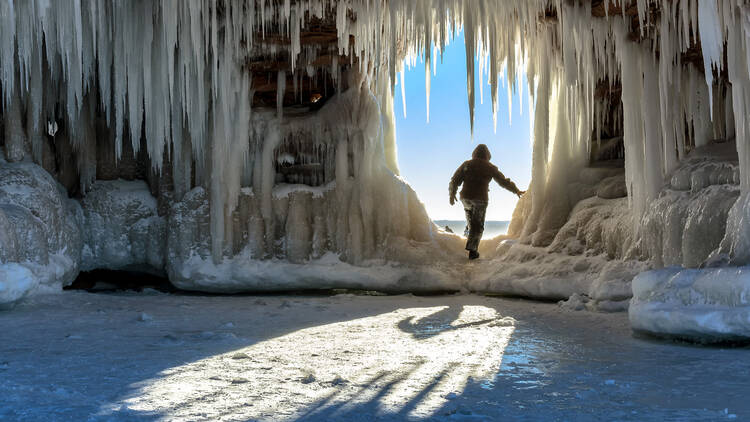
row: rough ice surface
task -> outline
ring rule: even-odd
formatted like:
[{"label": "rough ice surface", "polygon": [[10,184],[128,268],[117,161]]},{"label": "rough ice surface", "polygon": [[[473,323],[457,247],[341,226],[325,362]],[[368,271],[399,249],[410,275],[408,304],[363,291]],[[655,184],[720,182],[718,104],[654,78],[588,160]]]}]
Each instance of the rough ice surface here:
[{"label": "rough ice surface", "polygon": [[130,268],[147,269],[158,272],[163,270],[166,234],[165,229],[166,223],[164,218],[158,215],[156,199],[151,195],[148,185],[142,181],[133,181],[116,180],[112,181],[96,181],[81,203],[83,210],[83,222],[82,227],[83,243],[81,270],[86,271],[97,269],[121,270]]},{"label": "rough ice surface", "polygon": [[629,319],[634,329],[651,333],[700,340],[731,340],[750,337],[750,268],[742,267],[699,269],[686,269],[672,267],[642,273],[633,280],[633,296],[629,310]]},{"label": "rough ice surface", "polygon": [[728,215],[740,194],[738,166],[732,143],[707,146],[692,151],[676,168],[659,194],[650,204],[642,220],[642,236],[644,252],[650,257],[656,267],[679,265],[694,268],[705,264],[719,248],[725,235]]}]

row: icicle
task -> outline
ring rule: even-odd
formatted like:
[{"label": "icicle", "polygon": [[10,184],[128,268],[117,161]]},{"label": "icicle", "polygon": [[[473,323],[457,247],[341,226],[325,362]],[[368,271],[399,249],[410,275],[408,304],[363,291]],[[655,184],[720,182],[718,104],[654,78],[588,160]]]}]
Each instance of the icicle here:
[{"label": "icicle", "polygon": [[[253,133],[252,152],[242,153],[236,125],[245,125],[251,99],[241,64],[259,55],[290,60],[289,68],[276,73],[276,116],[282,118],[288,70],[291,74],[295,98],[302,94],[300,65],[312,83],[328,93],[328,76],[336,82],[337,101],[343,101],[341,69],[356,62],[366,82],[357,85],[376,93],[382,117],[382,145],[370,145],[348,132],[349,126],[368,125],[364,118],[340,124],[345,128],[316,128],[315,136],[332,140],[325,152],[323,179],[347,185],[351,172],[372,171],[374,163],[363,163],[360,156],[377,157],[392,171],[397,171],[393,94],[397,79],[401,86],[403,112],[406,117],[405,68],[424,54],[427,119],[430,113],[431,74],[436,72],[438,50],[441,55],[458,29],[463,28],[466,45],[467,97],[472,134],[475,115],[475,65],[479,65],[480,102],[483,98],[485,71],[491,90],[495,126],[500,73],[504,75],[511,114],[513,91],[523,92],[524,70],[534,113],[534,195],[537,206],[545,188],[544,180],[561,161],[551,151],[565,151],[576,164],[606,124],[624,130],[628,188],[636,215],[653,195],[657,179],[668,173],[691,148],[685,134],[691,132],[697,147],[709,141],[717,124],[724,124],[727,136],[736,132],[743,192],[750,192],[750,145],[747,118],[750,101],[747,46],[750,29],[747,6],[736,0],[661,1],[660,36],[636,48],[628,38],[627,21],[619,16],[591,19],[591,4],[558,0],[393,1],[384,6],[370,1],[230,2],[166,0],[130,3],[111,0],[57,2],[0,0],[0,83],[5,121],[26,106],[27,125],[24,129],[36,160],[40,155],[39,122],[61,120],[73,125],[91,118],[91,109],[100,112],[115,135],[114,154],[119,159],[126,141],[137,151],[142,144],[157,170],[170,155],[177,197],[189,189],[193,164],[195,183],[211,189],[213,258],[221,258],[231,236],[232,205],[241,181],[253,182],[256,193],[270,196],[274,175],[268,161],[276,148],[266,137],[281,136],[282,127],[265,128],[265,123],[245,133]],[[300,33],[308,17],[336,20],[337,44],[329,49],[301,44]],[[595,101],[596,83],[607,80],[613,85],[622,78],[623,105]],[[700,41],[704,55],[704,76],[680,62],[680,53]],[[723,98],[713,99],[713,71],[727,71],[732,91]],[[90,170],[93,141],[75,138],[83,170]],[[641,31],[648,29],[652,0],[636,1]],[[538,22],[549,6],[557,9],[557,24]],[[272,32],[289,40],[288,46],[263,40]],[[298,133],[283,133],[300,151],[304,140]],[[316,70],[325,55],[333,55],[331,66]],[[723,42],[727,41],[727,68],[723,70]],[[360,210],[354,210],[352,221],[366,221]],[[272,216],[268,198],[263,213]],[[348,63],[337,63],[341,55],[349,56]],[[603,113],[603,106],[616,110],[612,115]],[[723,114],[721,102],[732,103]],[[11,139],[9,149],[16,149],[17,139]],[[604,3],[605,15],[610,13],[608,1]],[[661,60],[652,62],[657,49]]]},{"label": "icicle", "polygon": [[425,63],[425,82],[426,104],[426,121],[429,122],[430,108],[430,100],[431,78],[430,70],[431,60],[431,51],[429,42],[430,41],[425,34]]},{"label": "icicle", "polygon": [[7,161],[12,162],[22,161],[26,156],[28,152],[26,135],[22,123],[22,109],[20,93],[16,93],[9,101],[3,112],[4,124],[5,153]]},{"label": "icicle", "polygon": [[400,74],[401,98],[402,96],[403,112],[404,118],[406,118],[407,114],[405,90],[404,71],[403,66],[400,72]]},{"label": "icicle", "polygon": [[713,79],[713,72],[714,66],[721,67],[723,50],[723,39],[719,22],[716,0],[698,0],[698,20],[704,65],[704,71],[706,82],[708,89],[710,113],[711,118],[713,118],[713,99],[712,95]]},{"label": "icicle", "polygon": [[283,69],[277,72],[277,89],[276,96],[277,118],[281,120],[283,113],[283,108],[284,100],[286,85],[286,73]]},{"label": "icicle", "polygon": [[[290,18],[291,34],[290,36],[291,40],[291,45],[290,58],[291,70],[294,74],[296,62],[301,50],[300,31],[301,22],[297,17],[297,10],[296,12],[297,5],[295,5],[295,10],[291,12]],[[288,4],[288,0],[286,0],[286,4]]]},{"label": "icicle", "polygon": [[[470,129],[473,138],[474,120],[475,95],[474,93],[474,80],[475,76],[474,69],[475,54],[474,51],[476,43],[474,23],[470,20],[468,22],[464,22],[465,26],[464,30],[466,63],[467,83],[467,92],[470,120]],[[465,19],[471,19],[472,14],[469,9],[472,7],[470,2],[465,2],[464,7]]]}]

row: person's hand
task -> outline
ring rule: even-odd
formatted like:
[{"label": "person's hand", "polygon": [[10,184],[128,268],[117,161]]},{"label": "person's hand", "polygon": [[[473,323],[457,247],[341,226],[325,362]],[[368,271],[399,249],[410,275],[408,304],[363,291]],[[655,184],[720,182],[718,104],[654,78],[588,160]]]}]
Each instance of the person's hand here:
[{"label": "person's hand", "polygon": [[449,201],[450,205],[454,205],[456,201],[456,197],[455,196],[451,196],[449,199]]},{"label": "person's hand", "polygon": [[525,191],[519,191],[516,193],[519,198],[520,198],[527,192]]}]

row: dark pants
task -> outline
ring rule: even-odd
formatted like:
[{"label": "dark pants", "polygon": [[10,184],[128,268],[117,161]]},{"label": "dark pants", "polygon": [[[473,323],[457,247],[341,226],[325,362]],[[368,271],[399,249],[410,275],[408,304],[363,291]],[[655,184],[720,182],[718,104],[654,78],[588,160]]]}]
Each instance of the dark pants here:
[{"label": "dark pants", "polygon": [[462,199],[466,217],[467,225],[464,233],[467,238],[466,250],[473,251],[477,250],[483,233],[486,210],[488,203],[487,201]]}]

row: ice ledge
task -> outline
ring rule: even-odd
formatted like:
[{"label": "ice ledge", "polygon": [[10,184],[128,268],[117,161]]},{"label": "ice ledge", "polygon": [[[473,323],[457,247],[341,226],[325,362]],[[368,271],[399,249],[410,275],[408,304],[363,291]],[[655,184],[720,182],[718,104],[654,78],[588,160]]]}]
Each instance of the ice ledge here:
[{"label": "ice ledge", "polygon": [[728,340],[750,339],[750,267],[715,268],[709,269],[686,269],[674,267],[641,273],[632,281],[633,295],[629,309],[629,319],[634,330],[664,336],[684,338],[708,342]]},{"label": "ice ledge", "polygon": [[214,264],[211,259],[193,255],[185,261],[170,267],[170,279],[175,286],[181,289],[214,292],[231,293],[249,291],[279,291],[299,289],[328,289],[339,288],[374,290],[389,292],[410,292],[457,291],[462,289],[460,276],[453,270],[437,267],[403,265],[379,260],[372,260],[357,266],[341,261],[337,254],[330,252],[317,259],[313,259],[303,264],[296,264],[281,260],[257,260],[252,258],[250,253],[243,253],[231,259],[226,259],[218,264]]},{"label": "ice ledge", "polygon": [[273,188],[272,194],[275,199],[287,198],[291,194],[297,192],[304,192],[311,193],[314,198],[323,198],[326,193],[335,189],[336,185],[335,180],[325,185],[313,187],[311,186],[300,184],[276,184]]}]

